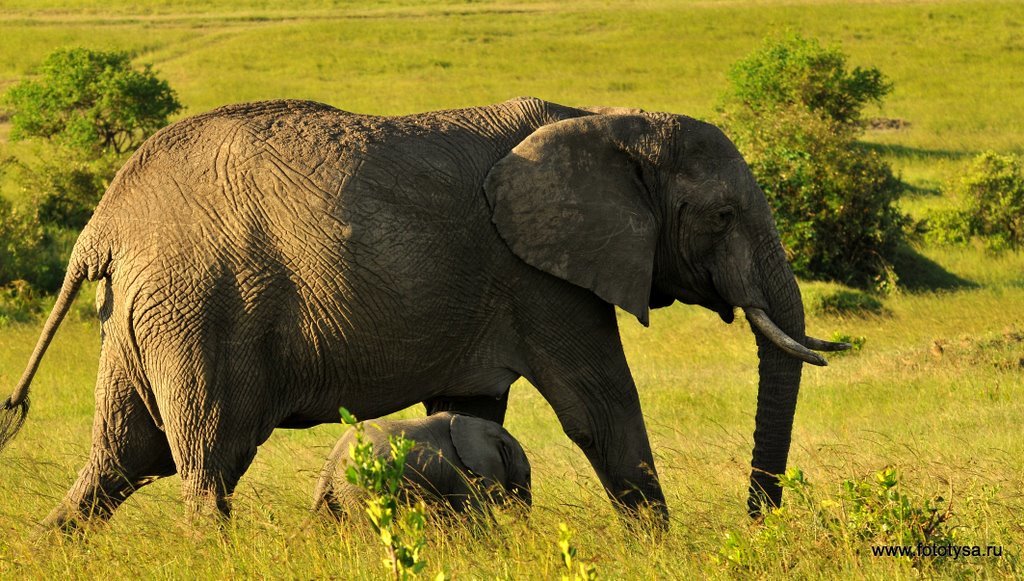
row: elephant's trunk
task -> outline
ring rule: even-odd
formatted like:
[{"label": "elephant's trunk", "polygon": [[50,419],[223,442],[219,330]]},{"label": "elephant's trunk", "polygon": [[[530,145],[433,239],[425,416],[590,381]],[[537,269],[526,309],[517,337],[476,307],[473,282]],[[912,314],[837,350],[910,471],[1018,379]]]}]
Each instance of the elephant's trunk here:
[{"label": "elephant's trunk", "polygon": [[509,490],[516,499],[526,507],[532,507],[532,479],[531,470],[525,456],[522,452],[523,463],[513,473],[509,475]]},{"label": "elephant's trunk", "polygon": [[[790,445],[792,428],[804,357],[793,353],[794,347],[772,335],[773,331],[752,320],[752,327],[758,347],[759,365],[759,382],[748,509],[751,516],[758,516],[764,507],[779,506],[782,492],[776,476],[785,472]],[[767,251],[755,263],[760,272],[761,283],[767,303],[766,315],[773,328],[795,343],[806,343],[804,314],[799,289],[781,247],[776,237],[774,243],[766,245]],[[749,319],[756,319],[758,315],[747,314]]]},{"label": "elephant's trunk", "polygon": [[526,507],[532,507],[532,493],[528,485],[514,485],[512,492],[515,497]]}]

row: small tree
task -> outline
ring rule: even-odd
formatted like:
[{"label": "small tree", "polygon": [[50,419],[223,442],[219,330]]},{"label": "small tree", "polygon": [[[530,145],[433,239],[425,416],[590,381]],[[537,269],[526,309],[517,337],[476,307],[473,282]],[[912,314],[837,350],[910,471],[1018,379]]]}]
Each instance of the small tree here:
[{"label": "small tree", "polygon": [[751,111],[760,114],[771,113],[780,109],[797,109],[810,111],[818,116],[843,125],[854,125],[859,122],[863,108],[872,102],[880,104],[883,97],[891,91],[892,85],[877,68],[864,69],[859,66],[847,71],[845,54],[838,47],[822,47],[818,41],[797,35],[790,35],[780,40],[766,42],[761,49],[735,64],[729,74],[732,85],[730,98]]},{"label": "small tree", "polygon": [[793,269],[798,276],[839,281],[848,284],[892,288],[896,279],[889,259],[901,238],[906,218],[895,206],[903,187],[884,160],[855,141],[861,129],[861,111],[869,102],[878,102],[892,87],[877,68],[847,70],[845,56],[837,48],[824,48],[815,40],[792,35],[781,40],[769,41],[756,53],[738,62],[731,70],[732,87],[722,108],[726,128],[742,151],[770,203]]},{"label": "small tree", "polygon": [[951,210],[938,212],[929,217],[929,228],[928,237],[933,241],[945,243],[966,243],[973,236],[979,236],[989,250],[998,251],[1009,249],[1016,250],[1024,247],[1024,159],[1016,155],[1002,155],[988,150],[974,158],[964,174],[950,187],[954,195],[960,199],[959,206]]},{"label": "small tree", "polygon": [[3,96],[2,104],[11,117],[11,140],[36,139],[44,145],[39,161],[29,165],[22,162],[19,183],[39,209],[39,219],[45,225],[78,230],[84,226],[106,187],[125,157],[153,133],[168,123],[169,117],[182,109],[167,81],[158,78],[148,64],[140,69],[133,67],[128,53],[95,51],[83,48],[59,49],[47,57],[34,78],[24,80],[13,87]]},{"label": "small tree", "polygon": [[88,151],[96,157],[104,153],[124,154],[135,149],[151,134],[167,124],[170,116],[182,109],[167,81],[158,78],[148,64],[141,71],[133,67],[128,53],[95,51],[83,48],[60,49],[47,57],[40,68],[38,78],[24,80],[9,90],[5,97],[5,104],[11,114],[11,140],[35,137],[53,140],[65,145]]},{"label": "small tree", "polygon": [[40,242],[42,235],[40,230],[34,220],[34,216],[27,216],[22,213],[4,198],[0,196],[0,287],[5,285],[15,280],[24,278],[24,273]]}]

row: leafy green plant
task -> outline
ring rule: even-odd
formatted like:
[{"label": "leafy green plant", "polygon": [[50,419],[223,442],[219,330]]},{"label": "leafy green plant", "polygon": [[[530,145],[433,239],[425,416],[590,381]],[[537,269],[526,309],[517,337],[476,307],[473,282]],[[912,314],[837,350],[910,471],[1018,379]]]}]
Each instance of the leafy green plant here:
[{"label": "leafy green plant", "polygon": [[28,282],[21,280],[15,280],[4,286],[0,286],[0,329],[14,322],[26,322],[32,320],[44,312],[46,303],[37,294]]},{"label": "leafy green plant", "polygon": [[823,498],[801,469],[792,467],[779,477],[780,486],[786,491],[787,503],[782,507],[766,514],[761,526],[748,533],[730,531],[724,536],[716,561],[731,567],[750,568],[761,558],[777,558],[797,536],[817,538],[817,545],[852,546],[855,552],[870,554],[866,546],[893,545],[906,546],[929,545],[950,545],[957,541],[956,530],[952,523],[951,505],[938,496],[924,499],[916,498],[903,491],[895,468],[889,467],[875,473],[869,478],[847,479],[841,483],[838,493]]},{"label": "leafy green plant", "polygon": [[832,290],[821,290],[815,289],[804,294],[805,309],[809,314],[837,316],[842,317],[848,316],[881,315],[885,313],[885,308],[881,300],[872,294],[859,290],[843,288]]},{"label": "leafy green plant", "polygon": [[746,159],[770,203],[794,272],[804,278],[833,280],[856,286],[892,290],[897,282],[891,262],[908,220],[895,206],[904,186],[878,154],[857,143],[862,108],[869,102],[881,100],[890,87],[877,69],[845,69],[845,58],[837,48],[824,48],[815,41],[792,35],[781,40],[767,42],[760,50],[735,64],[730,75],[733,84],[721,111],[725,126]]},{"label": "leafy green plant", "polygon": [[182,108],[168,82],[158,78],[149,64],[140,69],[133,67],[129,53],[96,51],[81,47],[56,50],[46,58],[39,69],[37,78],[23,80],[5,93],[4,104],[10,113],[12,141],[33,137],[51,140],[98,155],[105,153],[123,154],[134,150],[151,134],[168,123],[168,118]]},{"label": "leafy green plant", "polygon": [[941,243],[964,244],[973,236],[981,237],[986,247],[992,251],[1016,250],[1024,246],[1024,158],[1017,155],[1002,155],[989,150],[974,158],[964,174],[951,188],[952,194],[961,200],[959,207],[934,213],[928,219],[928,240]]},{"label": "leafy green plant", "polygon": [[843,491],[842,499],[845,521],[835,523],[860,538],[884,544],[912,545],[921,544],[952,544],[955,540],[955,529],[950,527],[951,505],[939,506],[944,500],[940,497],[916,502],[902,491],[895,468],[888,467],[876,473],[871,480],[845,480],[842,485]]},{"label": "leafy green plant", "polygon": [[42,234],[34,215],[27,215],[0,196],[0,284],[5,284],[22,277],[24,270],[30,263],[34,248],[38,246],[41,240]]},{"label": "leafy green plant", "polygon": [[66,148],[59,148],[53,156],[40,161],[31,167],[23,167],[19,181],[27,195],[37,208],[39,221],[44,224],[68,229],[79,230],[84,227],[122,160],[115,155],[107,154],[97,159],[88,159],[80,153]]},{"label": "leafy green plant", "polygon": [[832,353],[832,357],[849,355],[861,351],[866,343],[867,339],[865,336],[853,336],[836,330],[829,339],[834,342],[851,344],[850,350],[840,351]]},{"label": "leafy green plant", "polygon": [[84,226],[124,157],[156,131],[167,124],[170,116],[182,109],[167,81],[158,78],[148,65],[140,69],[133,66],[128,53],[95,51],[82,48],[56,50],[43,61],[36,77],[23,80],[3,94],[2,105],[11,119],[11,140],[33,139],[39,144],[38,161],[17,163],[21,170],[18,181],[38,209],[38,217],[41,224],[77,230]]},{"label": "leafy green plant", "polygon": [[53,291],[59,287],[63,278],[65,264],[73,239],[54,229],[43,226],[38,218],[38,212],[31,211],[22,206],[15,206],[0,195],[0,286],[19,280],[25,281],[34,288],[43,291]]},{"label": "leafy green plant", "polygon": [[561,560],[564,566],[564,571],[561,576],[562,581],[592,581],[598,578],[596,566],[590,563],[580,562],[577,558],[578,549],[571,542],[573,533],[565,522],[559,523],[559,537],[558,544]]},{"label": "leafy green plant", "polygon": [[[381,458],[374,452],[372,443],[365,438],[363,425],[345,408],[340,408],[342,422],[351,425],[355,432],[355,441],[349,450],[351,461],[346,472],[346,480],[368,492],[366,513],[371,526],[384,546],[386,554],[383,563],[395,579],[403,580],[418,575],[428,564],[422,553],[427,543],[424,531],[426,521],[426,508],[422,500],[412,506],[400,507],[399,494],[407,457],[415,445],[414,441],[401,436],[389,436],[390,459]],[[443,572],[435,579],[445,579]]]},{"label": "leafy green plant", "polygon": [[816,40],[793,33],[779,40],[769,40],[757,51],[734,65],[729,74],[731,85],[730,98],[759,115],[795,108],[808,111],[841,124],[850,125],[859,123],[863,107],[872,102],[880,104],[883,97],[891,91],[892,85],[876,67],[847,69],[845,54],[838,47],[824,47]]}]

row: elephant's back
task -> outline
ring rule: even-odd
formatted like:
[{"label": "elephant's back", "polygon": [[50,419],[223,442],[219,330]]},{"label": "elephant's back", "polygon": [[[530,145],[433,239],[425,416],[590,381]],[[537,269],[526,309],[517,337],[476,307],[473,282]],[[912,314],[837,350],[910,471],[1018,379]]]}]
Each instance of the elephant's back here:
[{"label": "elephant's back", "polygon": [[131,232],[131,221],[147,220],[152,225],[166,224],[170,230],[220,217],[225,226],[244,217],[247,210],[258,208],[274,197],[287,197],[294,203],[302,203],[303,194],[321,194],[345,173],[344,149],[356,131],[348,131],[361,117],[316,102],[281,100],[231,105],[180,121],[161,130],[144,143],[120,170],[97,207],[93,220],[117,222]]},{"label": "elephant's back", "polygon": [[499,240],[489,230],[490,209],[480,189],[490,167],[537,127],[580,112],[533,99],[518,99],[492,106],[391,117],[357,115],[312,101],[282,100],[229,105],[175,123],[152,136],[120,170],[95,211],[93,230],[117,233],[138,247],[138,238],[159,238],[165,247],[180,246],[199,258],[203,249],[263,240],[301,268],[303,261],[290,254],[313,250],[320,254],[347,241],[369,248],[379,248],[407,234],[423,239],[462,228],[487,239],[466,241],[471,248]]}]

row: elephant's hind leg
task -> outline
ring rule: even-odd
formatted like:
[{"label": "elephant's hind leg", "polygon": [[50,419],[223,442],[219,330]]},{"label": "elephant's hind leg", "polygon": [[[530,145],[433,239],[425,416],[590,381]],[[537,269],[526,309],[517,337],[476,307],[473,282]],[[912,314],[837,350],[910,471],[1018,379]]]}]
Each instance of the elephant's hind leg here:
[{"label": "elephant's hind leg", "polygon": [[258,446],[269,437],[281,418],[263,413],[268,407],[258,400],[265,387],[263,362],[254,354],[240,350],[220,358],[199,358],[200,373],[182,373],[169,380],[158,392],[162,392],[161,409],[166,408],[165,427],[172,452],[182,480],[182,494],[191,514],[230,516],[232,495],[238,482],[253,461]]},{"label": "elephant's hind leg", "polygon": [[176,472],[166,436],[158,428],[134,386],[123,371],[107,357],[103,356],[96,389],[96,408],[94,420],[91,451],[88,461],[64,499],[41,524],[41,528],[57,528],[70,531],[89,521],[104,521],[138,488],[160,477],[172,475]]}]

